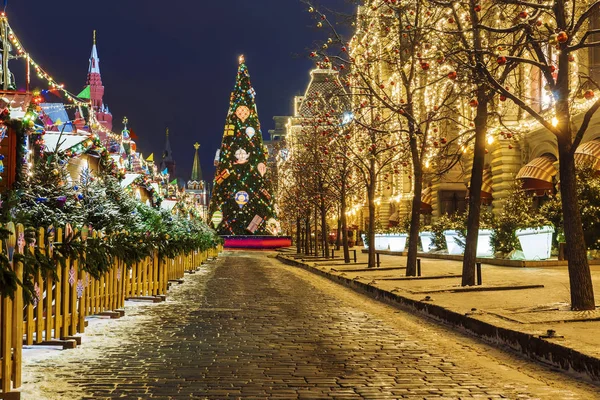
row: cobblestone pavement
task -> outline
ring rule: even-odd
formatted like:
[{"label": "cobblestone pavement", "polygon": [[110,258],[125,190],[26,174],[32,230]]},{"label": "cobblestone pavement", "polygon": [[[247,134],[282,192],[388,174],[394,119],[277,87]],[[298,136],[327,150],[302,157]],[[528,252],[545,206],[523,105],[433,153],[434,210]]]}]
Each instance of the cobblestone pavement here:
[{"label": "cobblestone pavement", "polygon": [[167,302],[155,305],[136,305],[127,308],[127,315],[122,319],[91,324],[81,346],[74,350],[30,355],[24,369],[23,399],[215,399],[238,398],[325,399],[460,399],[464,398],[555,399],[600,399],[599,388],[507,354],[391,307],[376,302],[300,269],[286,266],[260,252],[228,252],[202,272],[186,277],[186,282],[173,289]]}]

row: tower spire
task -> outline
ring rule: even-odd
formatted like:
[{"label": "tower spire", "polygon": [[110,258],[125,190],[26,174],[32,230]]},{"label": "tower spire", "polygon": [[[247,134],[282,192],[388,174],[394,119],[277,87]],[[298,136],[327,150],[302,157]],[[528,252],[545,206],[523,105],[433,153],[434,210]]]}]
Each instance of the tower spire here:
[{"label": "tower spire", "polygon": [[165,149],[163,155],[163,161],[173,161],[172,155],[172,151],[169,138],[169,128],[166,128],[166,136]]},{"label": "tower spire", "polygon": [[200,147],[200,144],[196,142],[194,145],[195,150],[195,154],[193,164],[192,174],[191,177],[191,181],[199,182],[199,181],[203,180],[201,166],[200,164],[198,151]]},{"label": "tower spire", "polygon": [[88,73],[90,74],[95,73],[100,74],[99,63],[100,59],[99,59],[97,50],[96,41],[96,30],[94,30],[93,33],[93,45],[91,54],[89,62],[89,69]]},{"label": "tower spire", "polygon": [[176,164],[172,156],[172,151],[169,138],[170,134],[169,133],[169,127],[166,130],[166,136],[165,149],[163,153],[161,164],[161,170],[166,168],[169,174],[173,179],[175,176],[175,170]]}]

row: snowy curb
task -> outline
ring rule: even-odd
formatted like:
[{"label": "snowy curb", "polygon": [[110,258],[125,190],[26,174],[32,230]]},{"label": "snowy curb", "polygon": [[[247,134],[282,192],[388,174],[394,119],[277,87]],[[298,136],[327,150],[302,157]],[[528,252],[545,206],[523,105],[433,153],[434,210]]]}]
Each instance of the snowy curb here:
[{"label": "snowy curb", "polygon": [[527,333],[495,326],[489,323],[450,310],[438,305],[412,299],[380,289],[369,284],[332,274],[309,265],[280,255],[276,255],[278,259],[288,265],[299,267],[376,299],[395,305],[400,305],[473,334],[488,342],[496,345],[507,346],[531,359],[545,363],[571,373],[576,373],[594,381],[600,381],[600,359],[579,352],[572,349]]}]

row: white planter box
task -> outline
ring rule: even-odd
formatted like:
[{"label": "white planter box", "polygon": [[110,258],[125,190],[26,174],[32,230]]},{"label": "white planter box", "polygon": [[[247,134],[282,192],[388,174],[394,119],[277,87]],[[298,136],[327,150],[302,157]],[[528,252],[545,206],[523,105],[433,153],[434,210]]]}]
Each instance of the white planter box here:
[{"label": "white planter box", "polygon": [[432,232],[421,232],[419,235],[421,241],[422,249],[423,252],[429,252],[431,249],[432,251],[431,247],[433,242],[433,238],[434,236]]},{"label": "white planter box", "polygon": [[375,249],[378,250],[390,251],[399,252],[404,252],[406,244],[407,236],[406,234],[375,234]]},{"label": "white planter box", "polygon": [[493,231],[489,229],[479,229],[478,233],[477,252],[476,257],[493,257],[494,255],[493,249],[491,245],[491,236]]},{"label": "white planter box", "polygon": [[525,258],[525,260],[544,260],[550,258],[551,253],[552,237],[554,232],[554,228],[550,226],[544,226],[546,227],[538,228],[518,229],[515,233],[520,242]]},{"label": "white planter box", "polygon": [[447,230],[443,232],[445,237],[448,253],[448,254],[453,255],[460,255],[464,253],[464,249],[459,243],[460,238],[459,236],[459,232],[455,230]]}]

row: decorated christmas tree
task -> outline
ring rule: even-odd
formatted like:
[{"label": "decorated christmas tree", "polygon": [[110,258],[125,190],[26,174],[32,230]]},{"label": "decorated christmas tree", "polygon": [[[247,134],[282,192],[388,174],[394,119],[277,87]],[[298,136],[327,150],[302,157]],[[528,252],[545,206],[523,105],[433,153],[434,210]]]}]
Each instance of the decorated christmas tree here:
[{"label": "decorated christmas tree", "polygon": [[270,174],[267,167],[267,150],[263,143],[261,130],[255,100],[255,92],[251,85],[249,73],[243,56],[241,56],[235,86],[230,97],[230,105],[226,120],[222,144],[216,159],[217,165],[210,208],[211,220],[220,235],[273,235],[278,233],[278,224],[275,219],[274,200],[269,178]]}]

